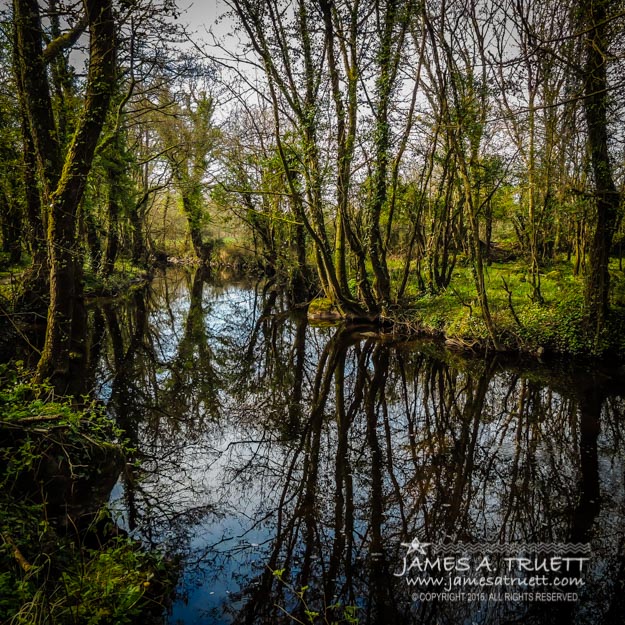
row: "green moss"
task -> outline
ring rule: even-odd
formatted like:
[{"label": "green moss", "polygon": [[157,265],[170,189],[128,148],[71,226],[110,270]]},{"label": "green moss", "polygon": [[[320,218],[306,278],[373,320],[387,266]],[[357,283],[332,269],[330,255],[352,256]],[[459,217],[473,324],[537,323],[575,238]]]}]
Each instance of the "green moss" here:
[{"label": "green moss", "polygon": [[[530,352],[549,351],[587,356],[597,356],[609,351],[625,356],[625,308],[621,304],[625,299],[625,278],[615,270],[613,274],[612,287],[613,311],[599,345],[595,345],[585,330],[583,290],[584,286],[582,277],[574,276],[570,264],[562,262],[554,264],[541,275],[541,293],[545,302],[538,303],[531,300],[531,287],[524,267],[516,263],[494,263],[486,269],[485,278],[490,309],[499,339],[505,348]],[[488,342],[488,335],[477,299],[471,273],[468,267],[457,266],[450,287],[436,294],[427,293],[413,294],[414,308],[412,315],[413,322],[428,332],[469,341]],[[510,298],[503,282],[511,292]]]},{"label": "green moss", "polygon": [[88,504],[96,509],[89,514],[90,523],[79,530],[74,518],[68,525],[76,530],[67,532],[61,519],[58,529],[51,506],[64,503],[51,501],[55,496],[64,498],[63,485],[79,489],[81,484],[94,485],[107,478],[107,462],[115,477],[115,464],[123,454],[122,434],[97,405],[76,406],[72,401],[54,396],[51,387],[30,384],[28,373],[6,365],[0,367],[0,432],[3,441],[0,451],[0,622],[34,625],[41,623],[74,624],[134,623],[156,601],[161,601],[170,584],[163,557],[143,551],[137,543],[119,533],[105,506],[97,510],[97,497],[92,489]]},{"label": "green moss", "polygon": [[309,305],[308,310],[309,315],[315,315],[330,314],[335,312],[334,306],[330,300],[326,298],[316,298],[311,301]]}]

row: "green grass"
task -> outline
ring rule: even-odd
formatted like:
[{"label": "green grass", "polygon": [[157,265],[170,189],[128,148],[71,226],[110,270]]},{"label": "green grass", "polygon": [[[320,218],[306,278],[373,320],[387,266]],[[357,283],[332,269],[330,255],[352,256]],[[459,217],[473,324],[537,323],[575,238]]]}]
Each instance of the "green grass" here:
[{"label": "green grass", "polygon": [[[582,355],[595,355],[608,351],[625,354],[623,306],[625,302],[625,277],[619,270],[616,260],[611,268],[613,314],[600,345],[594,345],[584,329],[583,276],[573,276],[572,266],[565,262],[556,263],[542,271],[540,277],[540,290],[544,301],[540,303],[531,300],[532,291],[527,271],[520,262],[494,263],[485,270],[486,289],[491,314],[499,340],[508,349],[535,352],[549,351]],[[425,331],[470,343],[476,341],[483,343],[489,341],[489,334],[483,320],[470,267],[457,264],[449,288],[435,294],[417,293],[415,280],[408,285],[407,296],[412,304],[411,319]],[[510,300],[503,281],[511,292]]]}]

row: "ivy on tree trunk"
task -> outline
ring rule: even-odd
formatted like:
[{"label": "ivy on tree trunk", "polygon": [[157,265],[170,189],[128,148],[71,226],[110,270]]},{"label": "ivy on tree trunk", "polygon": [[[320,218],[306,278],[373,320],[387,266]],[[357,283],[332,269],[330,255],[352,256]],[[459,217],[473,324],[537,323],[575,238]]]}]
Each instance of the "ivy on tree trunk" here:
[{"label": "ivy on tree trunk", "polygon": [[15,36],[20,101],[27,117],[43,184],[43,196],[47,218],[47,241],[50,272],[50,296],[45,343],[37,369],[37,379],[42,380],[48,378],[59,388],[64,388],[69,370],[72,330],[73,324],[82,324],[75,312],[82,309],[81,267],[78,262],[76,246],[77,214],[114,87],[115,75],[115,32],[111,0],[85,0],[84,8],[90,35],[89,66],[83,111],[64,158],[54,118],[43,47],[43,34],[38,3],[32,0],[13,0]]}]

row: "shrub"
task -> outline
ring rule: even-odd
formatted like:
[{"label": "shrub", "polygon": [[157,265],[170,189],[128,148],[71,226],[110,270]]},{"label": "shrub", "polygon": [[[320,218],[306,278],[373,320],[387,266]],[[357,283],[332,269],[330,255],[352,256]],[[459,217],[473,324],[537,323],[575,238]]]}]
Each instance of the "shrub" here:
[{"label": "shrub", "polygon": [[[145,551],[114,524],[104,505],[98,505],[98,495],[91,485],[112,476],[115,480],[124,450],[121,433],[94,403],[78,406],[70,400],[55,397],[50,387],[29,384],[26,372],[3,365],[0,369],[0,427],[3,443],[0,449],[0,623],[36,625],[40,623],[100,625],[105,623],[130,624],[168,587],[156,581],[166,578],[163,557]],[[69,492],[80,492],[86,483],[89,487],[85,498],[93,507],[84,528],[80,519],[71,518],[60,512]]]}]

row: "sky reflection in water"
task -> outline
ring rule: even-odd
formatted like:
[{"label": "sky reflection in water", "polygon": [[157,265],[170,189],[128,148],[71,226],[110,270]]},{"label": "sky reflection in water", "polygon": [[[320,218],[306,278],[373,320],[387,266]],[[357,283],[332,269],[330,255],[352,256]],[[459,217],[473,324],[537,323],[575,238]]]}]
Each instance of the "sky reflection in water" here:
[{"label": "sky reflection in water", "polygon": [[[617,383],[599,372],[505,366],[493,359],[464,360],[428,344],[385,344],[368,335],[309,326],[305,317],[290,315],[281,296],[246,284],[212,282],[200,273],[172,271],[126,305],[108,305],[93,312],[107,336],[98,366],[102,397],[137,449],[142,466],[123,475],[110,498],[125,527],[147,543],[181,556],[182,568],[177,599],[168,618],[168,623],[294,623],[286,613],[308,623],[306,609],[332,621],[345,622],[355,606],[359,623],[617,623],[623,618],[622,584],[625,579],[623,396]],[[416,537],[429,544],[591,543],[591,564],[576,602],[415,600],[401,572],[407,542]],[[307,585],[303,601],[295,594]],[[282,582],[272,571],[283,569]]]}]

